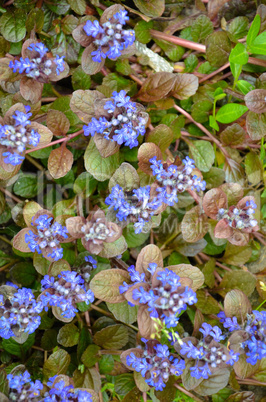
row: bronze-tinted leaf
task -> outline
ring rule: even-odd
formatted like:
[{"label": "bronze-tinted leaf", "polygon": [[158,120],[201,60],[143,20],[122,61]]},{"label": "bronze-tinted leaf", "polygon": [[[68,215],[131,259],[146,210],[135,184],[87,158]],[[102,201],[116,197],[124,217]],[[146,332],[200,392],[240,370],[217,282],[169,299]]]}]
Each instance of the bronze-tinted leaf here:
[{"label": "bronze-tinted leaf", "polygon": [[131,164],[125,162],[120,165],[120,166],[115,172],[109,181],[109,192],[117,184],[122,187],[124,191],[131,191],[139,187],[139,177],[136,170],[134,168]]},{"label": "bronze-tinted leaf", "polygon": [[26,224],[30,227],[31,225],[32,219],[35,214],[42,208],[39,204],[34,201],[29,201],[31,202],[26,203],[23,209],[23,216]]},{"label": "bronze-tinted leaf", "polygon": [[[101,388],[101,379],[99,371],[95,368],[94,367],[90,368],[86,368],[81,374],[81,370],[76,369],[73,374],[73,377],[75,388],[86,388],[93,389],[97,394],[100,392]],[[94,393],[93,395],[93,402],[98,402],[98,398],[97,400]]]},{"label": "bronze-tinted leaf", "polygon": [[246,118],[246,125],[247,131],[251,139],[255,141],[259,140],[264,137],[266,130],[266,113],[262,113],[260,114],[249,111]]},{"label": "bronze-tinted leaf", "polygon": [[105,138],[104,137],[103,135],[99,133],[95,133],[94,138],[94,142],[101,156],[101,157],[106,158],[118,152],[120,147],[120,145],[114,141],[109,140]]},{"label": "bronze-tinted leaf", "polygon": [[203,378],[198,378],[200,379],[191,376],[191,372],[190,368],[194,366],[195,363],[193,361],[187,360],[186,359],[186,363],[185,368],[181,376],[183,385],[184,385],[185,389],[190,390],[192,390],[196,388],[203,380]]},{"label": "bronze-tinted leaf", "polygon": [[218,216],[219,209],[223,208],[225,209],[228,207],[227,202],[227,197],[225,193],[219,188],[215,188],[210,190],[204,195],[203,202],[203,208],[206,214],[213,219],[217,219],[217,214]]},{"label": "bronze-tinted leaf", "polygon": [[192,74],[179,74],[179,73],[175,75],[175,82],[173,87],[171,91],[171,94],[175,96],[178,99],[182,100],[187,99],[195,94],[198,88],[199,84],[199,82],[198,77]]},{"label": "bronze-tinted leaf", "polygon": [[23,228],[25,229],[20,230],[17,234],[13,239],[13,247],[18,250],[25,253],[30,253],[31,251],[28,246],[28,245],[25,241],[25,235],[28,234],[31,229],[27,228]]},{"label": "bronze-tinted leaf", "polygon": [[[103,243],[103,247],[100,253],[100,256],[104,258],[111,258],[124,253],[127,249],[127,244],[124,237],[122,235],[121,237],[122,229],[117,225],[113,223],[113,230],[116,230],[116,236],[111,236],[114,238],[113,242],[105,242]],[[115,241],[115,237],[119,237],[116,239]]]},{"label": "bronze-tinted leaf", "polygon": [[220,135],[221,141],[224,145],[229,146],[234,146],[242,144],[246,136],[246,134],[244,130],[239,124],[235,123],[226,128]]},{"label": "bronze-tinted leaf", "polygon": [[[38,145],[40,146],[42,146],[50,143],[53,137],[53,134],[51,130],[50,132],[50,129],[42,124],[32,121],[31,124],[31,128],[32,128],[37,131],[40,135],[40,140]],[[37,147],[29,146],[29,148],[33,148],[38,149],[38,146]]]},{"label": "bronze-tinted leaf", "polygon": [[235,205],[236,205],[239,200],[243,197],[243,189],[241,185],[236,183],[225,183],[221,185],[220,188],[226,195],[227,196],[228,206]]},{"label": "bronze-tinted leaf", "polygon": [[34,104],[38,102],[41,99],[43,87],[43,84],[34,80],[31,78],[25,76],[21,78],[20,88],[20,92],[24,99]]},{"label": "bronze-tinted leaf", "polygon": [[259,359],[255,365],[253,365],[251,364],[246,362],[247,356],[245,355],[241,355],[240,354],[239,359],[234,365],[234,370],[237,376],[242,379],[251,377],[258,369],[260,363]]},{"label": "bronze-tinted leaf", "polygon": [[61,136],[65,135],[68,131],[70,127],[70,123],[68,119],[63,112],[61,112],[57,110],[50,109],[47,114],[46,120],[47,126],[53,133],[53,134],[57,136]]},{"label": "bronze-tinted leaf", "polygon": [[73,112],[77,114],[80,119],[85,123],[89,123],[91,119],[94,115],[94,106],[97,99],[101,99],[105,97],[104,96],[103,94],[96,90],[95,91],[89,90],[78,90],[73,92],[70,103],[70,107]]},{"label": "bronze-tinted leaf", "polygon": [[239,230],[234,230],[231,236],[229,238],[228,236],[228,241],[232,244],[238,246],[245,246],[249,241],[249,234],[247,233],[242,232]]},{"label": "bronze-tinted leaf", "polygon": [[139,331],[142,337],[146,339],[152,338],[151,337],[151,335],[155,333],[155,323],[150,316],[150,312],[148,311],[147,307],[143,305],[139,307],[138,312],[137,319]]},{"label": "bronze-tinted leaf", "polygon": [[150,142],[156,144],[160,149],[163,152],[167,149],[173,140],[173,132],[169,127],[164,124],[160,124],[150,132],[149,133],[146,138],[146,142]]},{"label": "bronze-tinted leaf", "polygon": [[129,274],[125,271],[121,269],[110,269],[108,270],[102,271],[95,275],[90,283],[90,287],[94,294],[96,298],[112,303],[117,303],[121,302],[125,300],[124,295],[120,294],[119,287],[123,285],[123,282],[130,283],[130,278]]},{"label": "bronze-tinted leaf", "polygon": [[73,156],[72,152],[67,149],[65,144],[62,144],[60,147],[55,149],[50,153],[48,161],[48,168],[49,172],[54,179],[58,179],[65,176],[70,170],[72,168],[73,160]]},{"label": "bronze-tinted leaf", "polygon": [[[93,39],[93,38],[88,36],[84,30],[84,25],[87,23],[85,22],[83,23],[73,30],[72,35],[76,42],[80,44],[80,45],[84,47],[88,47],[91,43]],[[90,16],[89,19],[91,20],[95,19]]]},{"label": "bronze-tinted leaf", "polygon": [[162,153],[159,147],[156,145],[152,143],[145,143],[140,146],[138,152],[139,168],[145,173],[151,175],[152,175],[152,170],[150,167],[151,163],[148,161],[155,156],[157,157],[157,160],[162,160]]},{"label": "bronze-tinted leaf", "polygon": [[81,63],[83,71],[88,74],[91,75],[93,75],[97,73],[101,70],[104,65],[105,61],[105,59],[102,59],[100,63],[98,62],[93,61],[92,58],[91,53],[96,50],[96,47],[92,44],[90,44],[84,51],[82,55]]},{"label": "bronze-tinted leaf", "polygon": [[118,4],[115,4],[111,6],[107,8],[106,8],[102,15],[101,14],[100,23],[102,24],[106,22],[112,18],[113,16],[113,15],[122,10],[124,10],[124,7],[122,5]]},{"label": "bronze-tinted leaf", "polygon": [[95,344],[99,345],[105,349],[120,349],[127,344],[128,340],[128,333],[127,329],[124,325],[118,324],[116,325],[111,325],[101,330],[96,332],[93,339]]},{"label": "bronze-tinted leaf", "polygon": [[156,263],[158,267],[163,267],[163,261],[162,254],[160,250],[157,246],[156,246],[152,244],[149,245],[144,247],[139,254],[136,263],[136,270],[140,273],[145,273],[145,275],[149,277],[150,275],[151,274],[147,271],[147,267],[148,269],[150,263]]},{"label": "bronze-tinted leaf", "polygon": [[237,392],[231,395],[227,398],[227,402],[255,402],[255,395],[253,392],[249,391],[244,391],[242,392]]},{"label": "bronze-tinted leaf", "polygon": [[176,75],[172,73],[163,72],[159,72],[153,74],[145,80],[138,94],[138,98],[142,101],[147,102],[153,102],[161,99],[167,96],[173,88],[176,79]]},{"label": "bronze-tinted leaf", "polygon": [[203,285],[204,281],[204,276],[200,269],[196,267],[189,264],[181,264],[177,265],[173,265],[166,267],[170,270],[174,271],[181,278],[188,278],[192,280],[192,284],[188,286],[195,291],[201,287]]},{"label": "bronze-tinted leaf", "polygon": [[229,380],[230,374],[230,370],[226,368],[215,371],[209,378],[202,381],[194,390],[199,394],[204,396],[208,395],[212,395],[217,393],[222,389],[227,386]]},{"label": "bronze-tinted leaf", "polygon": [[255,113],[265,113],[266,111],[266,89],[256,89],[251,91],[246,94],[244,99],[247,107],[252,111]]},{"label": "bronze-tinted leaf", "polygon": [[231,317],[236,316],[240,323],[245,320],[247,314],[251,314],[252,310],[252,307],[247,297],[242,291],[235,289],[227,293],[224,300],[224,311],[227,317]]},{"label": "bronze-tinted leaf", "polygon": [[199,240],[199,239],[203,238],[208,231],[208,218],[204,213],[199,205],[198,205],[193,208],[187,212],[183,218],[181,225],[181,229],[184,240],[192,243]]},{"label": "bronze-tinted leaf", "polygon": [[215,31],[215,32],[209,35],[206,39],[206,53],[207,59],[212,66],[219,67],[225,64],[228,60],[231,49],[231,43],[226,32],[224,31]]},{"label": "bronze-tinted leaf", "polygon": [[134,2],[136,6],[143,14],[148,16],[154,18],[161,16],[163,14],[165,7],[165,1],[163,0],[134,0]]},{"label": "bronze-tinted leaf", "polygon": [[233,235],[233,231],[232,227],[230,227],[225,219],[221,219],[217,224],[214,230],[214,236],[220,239],[227,239],[231,236]]},{"label": "bronze-tinted leaf", "polygon": [[241,185],[242,187],[244,184],[244,178],[245,176],[243,167],[237,162],[231,158],[227,158],[224,164],[223,171],[224,169],[225,175],[225,181],[228,183],[237,183]]}]

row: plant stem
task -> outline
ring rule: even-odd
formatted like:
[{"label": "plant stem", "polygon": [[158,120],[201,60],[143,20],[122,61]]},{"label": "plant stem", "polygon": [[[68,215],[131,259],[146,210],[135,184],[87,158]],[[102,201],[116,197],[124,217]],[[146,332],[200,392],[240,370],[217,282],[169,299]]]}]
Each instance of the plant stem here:
[{"label": "plant stem", "polygon": [[12,246],[12,242],[5,238],[4,236],[0,235],[0,240],[1,240],[10,245],[11,246]]},{"label": "plant stem", "polygon": [[0,187],[0,191],[4,193],[4,194],[12,199],[18,203],[20,203],[23,201],[21,200],[17,197],[8,191],[7,189]]},{"label": "plant stem", "polygon": [[69,135],[65,137],[58,140],[52,142],[48,144],[44,145],[43,146],[32,149],[27,150],[26,153],[26,154],[42,149],[58,144],[62,142],[67,142],[74,138],[83,133],[84,130],[82,129],[77,132]]},{"label": "plant stem", "polygon": [[190,115],[188,115],[190,114],[180,107],[176,105],[174,105],[174,107],[178,112],[182,114],[187,118],[205,133],[220,149],[224,155],[225,157],[229,158],[229,155],[222,145],[219,140],[212,135],[202,124],[195,121]]},{"label": "plant stem", "polygon": [[177,384],[174,384],[174,387],[178,389],[180,391],[194,400],[200,402],[201,402],[203,401],[195,396],[195,395],[188,391],[184,388],[181,386]]},{"label": "plant stem", "polygon": [[199,51],[205,53],[206,51],[206,46],[195,42],[178,37],[160,32],[152,29],[151,28],[150,33],[153,37],[167,41],[190,49]]}]

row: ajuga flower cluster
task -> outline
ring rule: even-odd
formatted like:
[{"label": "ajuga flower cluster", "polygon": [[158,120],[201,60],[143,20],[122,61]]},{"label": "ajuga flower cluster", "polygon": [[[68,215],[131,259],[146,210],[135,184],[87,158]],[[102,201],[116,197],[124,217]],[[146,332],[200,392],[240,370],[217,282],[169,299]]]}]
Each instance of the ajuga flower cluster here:
[{"label": "ajuga flower cluster", "polygon": [[0,401],[59,402],[86,402],[131,401],[139,402],[214,401],[263,401],[266,378],[266,276],[265,272],[266,222],[266,155],[265,134],[266,128],[265,1],[194,1],[135,0],[131,2],[74,0],[33,2],[17,0],[1,2],[0,16]]}]

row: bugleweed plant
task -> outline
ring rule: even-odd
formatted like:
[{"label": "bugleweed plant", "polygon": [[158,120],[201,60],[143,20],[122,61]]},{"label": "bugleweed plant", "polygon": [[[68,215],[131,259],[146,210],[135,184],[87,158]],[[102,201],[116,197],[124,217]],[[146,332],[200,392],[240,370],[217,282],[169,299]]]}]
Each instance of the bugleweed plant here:
[{"label": "bugleweed plant", "polygon": [[1,0],[0,5],[0,401],[63,402],[93,402],[264,401],[266,381],[266,207],[265,173],[266,161],[266,0],[131,0]]}]

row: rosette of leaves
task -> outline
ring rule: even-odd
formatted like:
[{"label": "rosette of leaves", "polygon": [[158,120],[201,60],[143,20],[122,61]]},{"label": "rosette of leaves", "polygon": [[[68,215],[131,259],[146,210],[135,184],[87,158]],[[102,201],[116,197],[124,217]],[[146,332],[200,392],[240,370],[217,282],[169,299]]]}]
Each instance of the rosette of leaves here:
[{"label": "rosette of leaves", "polygon": [[[28,235],[32,233],[38,237],[36,241],[38,244],[43,240],[39,239],[37,225],[39,224],[35,221],[42,216],[47,216],[47,219],[51,219],[51,224],[58,222],[61,225],[65,225],[65,220],[70,216],[66,215],[60,215],[55,218],[53,214],[49,210],[43,209],[40,205],[36,203],[32,203],[30,208],[24,207],[23,214],[24,220],[27,227],[21,230],[17,233],[13,239],[13,247],[19,251],[23,253],[32,253],[31,249],[29,248],[29,244],[26,240]],[[54,249],[48,245],[41,249],[41,253],[44,258],[49,261],[54,262],[55,260],[51,255]],[[62,243],[67,243],[72,241],[73,239],[69,236],[66,238],[58,234],[57,239]],[[33,253],[37,256],[37,250]]]},{"label": "rosette of leaves", "polygon": [[[154,245],[148,245],[141,250],[136,261],[135,269],[137,273],[145,275],[145,281],[136,283],[132,282],[128,272],[121,269],[110,269],[99,273],[95,275],[91,282],[90,287],[96,297],[109,303],[120,303],[126,300],[135,305],[139,305],[137,319],[139,331],[142,337],[149,339],[155,332],[155,321],[152,319],[148,310],[148,305],[144,305],[140,303],[132,297],[132,292],[136,289],[143,288],[147,291],[152,289],[158,286],[157,274],[163,271],[167,268],[177,274],[180,278],[181,287],[189,287],[195,292],[204,282],[204,277],[202,273],[198,268],[188,264],[184,264],[174,265],[163,268],[163,258],[160,249]],[[131,286],[129,290],[121,295],[119,288],[126,284]],[[149,265],[153,263],[157,264],[156,272],[152,275],[149,270]]]},{"label": "rosette of leaves", "polygon": [[[75,239],[81,239],[82,244],[86,250],[93,254],[101,254],[108,258],[112,257],[112,243],[119,244],[122,246],[121,252],[124,252],[126,248],[126,244],[122,235],[122,228],[116,224],[107,220],[104,211],[97,207],[96,206],[86,219],[80,216],[75,217],[71,217],[66,220],[66,227],[71,236]],[[116,249],[115,254],[116,256],[118,254]],[[113,245],[114,249],[115,245]]]},{"label": "rosette of leaves", "polygon": [[[248,243],[252,234],[253,233],[259,230],[258,225],[254,223],[254,225],[241,228],[237,228],[237,222],[234,218],[234,211],[236,209],[241,211],[241,217],[243,214],[243,219],[249,219],[247,212],[249,208],[246,203],[255,203],[254,197],[250,196],[242,197],[243,192],[240,186],[235,186],[236,192],[232,197],[233,191],[230,196],[230,187],[223,185],[219,188],[215,188],[208,191],[203,198],[203,208],[207,216],[216,221],[218,221],[215,226],[214,231],[214,237],[218,239],[226,239],[235,246],[244,246]],[[228,217],[223,217],[223,211],[227,211]],[[239,202],[235,203],[236,199]],[[229,195],[230,199],[227,199]]]},{"label": "rosette of leaves", "polygon": [[[94,39],[92,36],[88,36],[85,31],[84,28],[86,21],[73,30],[72,34],[75,41],[85,48],[84,53],[83,51],[81,62],[82,68],[86,74],[92,75],[98,73],[103,67],[105,63],[105,59],[103,59],[99,62],[93,61],[91,53],[95,51],[97,48],[94,43],[93,45]],[[101,25],[111,20],[114,15],[118,12],[125,9],[120,5],[116,4],[106,9],[101,16],[99,23]],[[126,58],[133,54],[134,54],[135,49],[134,45],[132,45],[121,51],[121,56]],[[89,17],[90,21],[95,21],[96,19]],[[116,58],[111,60],[116,60]]]},{"label": "rosette of leaves", "polygon": [[[14,176],[21,168],[21,164],[15,166],[9,163],[5,163],[3,153],[7,151],[7,147],[0,144],[0,178],[5,180],[10,178]],[[40,138],[39,141],[38,146],[41,146],[49,144],[53,136],[53,134],[50,129],[43,125],[34,121],[30,121],[30,125],[26,126],[29,133],[32,129],[39,133]],[[12,116],[14,115],[16,111],[21,112],[26,114],[25,106],[21,103],[17,103],[11,107],[5,114],[3,118],[0,115],[0,124],[4,125],[15,126],[15,120]],[[33,145],[27,144],[27,148],[31,149],[35,148]],[[25,157],[25,151],[21,153],[21,157]]]},{"label": "rosette of leaves", "polygon": [[[68,64],[64,61],[64,67],[63,71],[57,72],[57,65],[55,62],[56,57],[51,56],[53,55],[48,53],[41,58],[45,61],[49,60],[52,63],[48,69],[52,71],[48,74],[45,74],[40,68],[39,75],[32,78],[26,75],[26,71],[17,74],[17,75],[14,79],[20,80],[20,92],[22,96],[25,100],[29,101],[34,104],[38,102],[41,98],[44,84],[46,83],[59,81],[67,76],[69,72],[69,68]],[[40,57],[39,51],[29,49],[30,45],[38,44],[39,42],[33,39],[28,39],[23,43],[21,53],[22,58],[30,61]],[[15,58],[5,58],[0,61],[8,66],[11,61],[15,61]],[[7,81],[10,79],[7,77]]]},{"label": "rosette of leaves", "polygon": [[[133,166],[128,163],[124,162],[114,173],[109,182],[109,190],[111,193],[113,186],[119,185],[124,191],[126,195],[130,201],[134,202],[134,198],[130,196],[132,196],[132,190],[140,188],[140,177],[137,171]],[[148,233],[152,228],[156,227],[160,224],[161,218],[161,213],[166,209],[167,205],[162,203],[157,209],[151,211],[152,215],[150,220],[146,222],[142,230],[143,233]],[[121,221],[115,220],[123,228],[137,221],[138,216],[134,217],[130,215],[126,220]],[[157,196],[156,185],[152,183],[150,191],[150,197],[149,201],[151,201]],[[107,216],[113,219],[116,215],[116,212],[112,206],[107,213]]]}]

